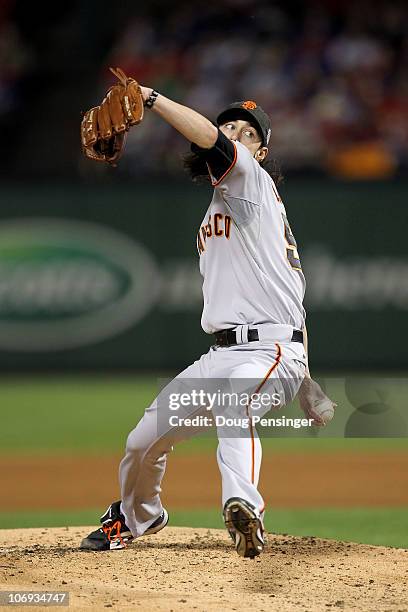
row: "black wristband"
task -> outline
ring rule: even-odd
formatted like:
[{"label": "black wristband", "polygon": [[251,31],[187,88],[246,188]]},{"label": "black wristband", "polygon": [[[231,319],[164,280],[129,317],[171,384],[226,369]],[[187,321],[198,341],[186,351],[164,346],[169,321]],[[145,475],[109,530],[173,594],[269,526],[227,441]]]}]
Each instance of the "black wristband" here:
[{"label": "black wristband", "polygon": [[152,108],[159,94],[157,91],[153,90],[152,91],[152,92],[148,99],[145,101],[144,106],[150,109],[151,108]]}]

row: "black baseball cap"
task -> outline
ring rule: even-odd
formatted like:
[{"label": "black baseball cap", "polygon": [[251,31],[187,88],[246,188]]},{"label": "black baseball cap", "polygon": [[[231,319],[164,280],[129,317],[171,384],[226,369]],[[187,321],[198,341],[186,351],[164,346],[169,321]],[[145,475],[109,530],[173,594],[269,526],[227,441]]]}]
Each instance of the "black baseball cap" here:
[{"label": "black baseball cap", "polygon": [[262,138],[262,145],[265,146],[269,143],[271,132],[271,128],[270,119],[266,112],[252,100],[247,100],[245,101],[235,102],[230,105],[223,111],[219,114],[216,121],[217,125],[221,125],[230,120],[236,120],[241,119],[251,122],[256,128]]}]

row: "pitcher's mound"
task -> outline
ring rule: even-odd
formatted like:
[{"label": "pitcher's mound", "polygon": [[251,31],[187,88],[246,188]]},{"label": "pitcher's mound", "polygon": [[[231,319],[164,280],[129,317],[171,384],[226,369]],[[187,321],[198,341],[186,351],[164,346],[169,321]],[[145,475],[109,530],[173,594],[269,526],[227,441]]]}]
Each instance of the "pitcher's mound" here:
[{"label": "pitcher's mound", "polygon": [[69,610],[101,609],[153,611],[198,611],[225,610],[250,611],[275,610],[280,612],[334,610],[382,611],[407,610],[408,551],[325,540],[268,534],[268,545],[263,555],[252,561],[238,557],[225,531],[188,528],[167,528],[158,534],[138,540],[125,550],[99,553],[77,550],[81,539],[93,528],[71,528],[7,530],[1,531],[0,568],[2,590],[66,591],[70,593]]}]

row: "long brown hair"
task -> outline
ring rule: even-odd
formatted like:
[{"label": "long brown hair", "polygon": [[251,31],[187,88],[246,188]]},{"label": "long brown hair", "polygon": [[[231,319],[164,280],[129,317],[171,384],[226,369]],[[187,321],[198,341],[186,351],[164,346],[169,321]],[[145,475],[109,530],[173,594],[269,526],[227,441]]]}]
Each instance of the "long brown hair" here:
[{"label": "long brown hair", "polygon": [[[200,184],[210,182],[210,179],[207,165],[205,161],[195,153],[191,152],[187,152],[182,158],[184,168],[189,175],[193,182]],[[283,179],[283,175],[282,175],[279,162],[275,159],[267,159],[259,163],[260,165],[271,177],[277,186]]]}]

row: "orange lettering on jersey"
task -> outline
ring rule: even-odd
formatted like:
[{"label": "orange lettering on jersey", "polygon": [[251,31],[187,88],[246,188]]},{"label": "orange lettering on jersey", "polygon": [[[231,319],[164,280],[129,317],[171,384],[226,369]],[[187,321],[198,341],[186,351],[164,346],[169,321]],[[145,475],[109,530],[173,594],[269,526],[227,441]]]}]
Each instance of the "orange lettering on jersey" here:
[{"label": "orange lettering on jersey", "polygon": [[222,236],[224,232],[223,231],[223,230],[219,228],[219,223],[222,219],[223,215],[220,213],[216,213],[214,216],[214,232],[215,236]]},{"label": "orange lettering on jersey", "polygon": [[216,237],[221,237],[225,236],[228,240],[230,238],[231,228],[231,224],[232,218],[228,215],[224,215],[221,213],[216,213],[213,217],[209,214],[208,223],[203,224],[197,234],[197,249],[200,256],[205,251],[207,238]]},{"label": "orange lettering on jersey", "polygon": [[209,217],[208,224],[204,227],[206,227],[206,231],[207,237],[212,237],[212,232],[211,219],[211,215],[209,215]]},{"label": "orange lettering on jersey", "polygon": [[225,215],[224,223],[225,235],[225,236],[228,240],[230,236],[231,218],[229,215],[228,215]]}]

